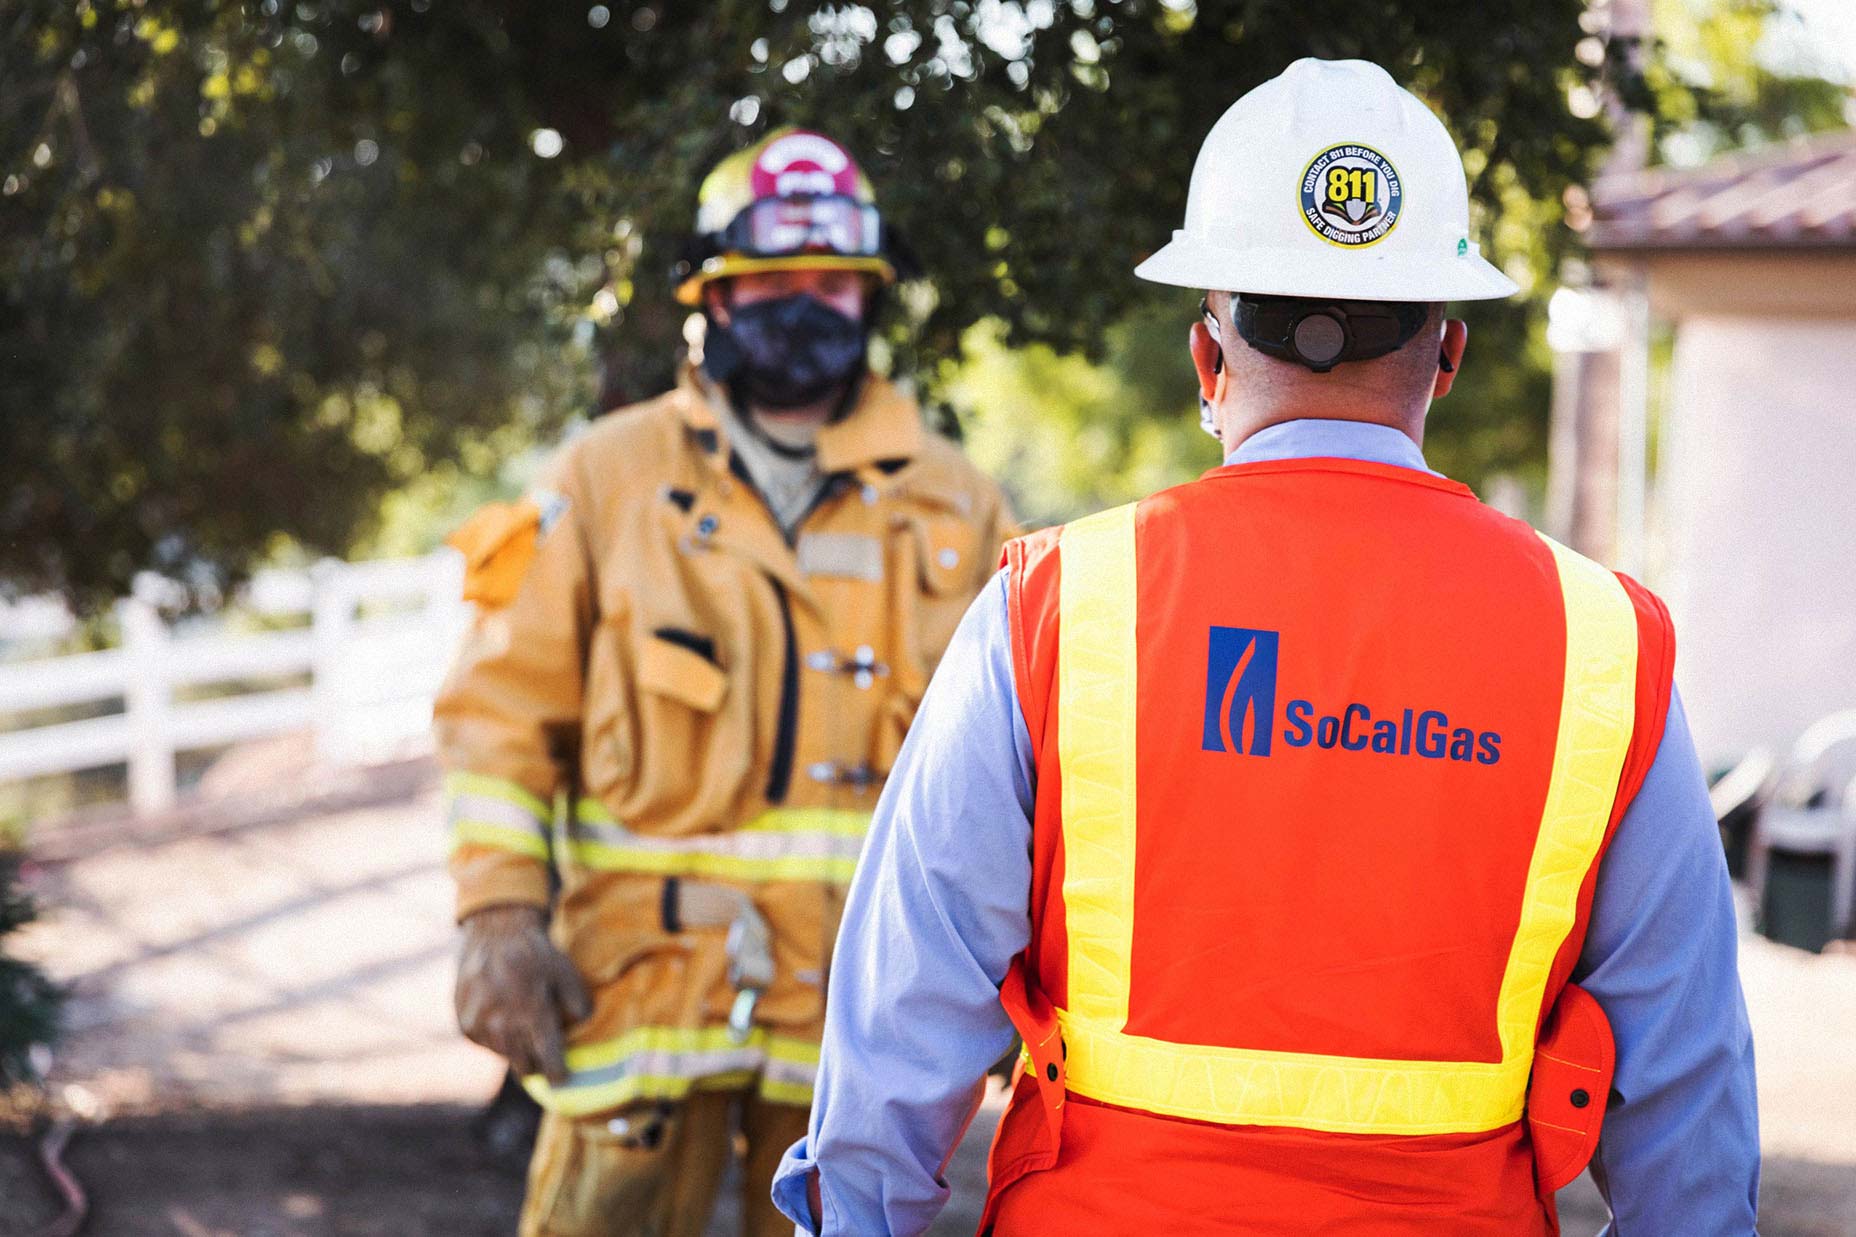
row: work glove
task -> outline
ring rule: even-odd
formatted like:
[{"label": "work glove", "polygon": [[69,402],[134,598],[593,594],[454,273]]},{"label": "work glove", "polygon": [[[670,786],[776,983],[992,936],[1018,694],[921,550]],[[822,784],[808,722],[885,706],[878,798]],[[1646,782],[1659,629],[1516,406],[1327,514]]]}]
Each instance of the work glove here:
[{"label": "work glove", "polygon": [[455,1007],[460,1029],[467,1038],[503,1056],[518,1075],[540,1074],[557,1086],[568,1079],[564,1058],[564,1026],[590,1016],[592,1003],[571,961],[547,938],[545,912],[533,906],[509,905],[481,909],[462,921],[463,936],[455,994]]}]

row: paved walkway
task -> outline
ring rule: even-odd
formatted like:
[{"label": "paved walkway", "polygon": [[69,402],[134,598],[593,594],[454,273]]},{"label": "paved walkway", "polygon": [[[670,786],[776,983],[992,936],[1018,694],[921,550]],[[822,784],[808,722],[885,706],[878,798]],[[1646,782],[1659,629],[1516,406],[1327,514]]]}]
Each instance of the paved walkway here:
[{"label": "paved walkway", "polygon": [[[48,913],[22,946],[73,988],[68,1030],[53,1070],[54,1082],[75,1085],[106,1113],[196,1102],[226,1105],[316,1102],[479,1102],[493,1093],[501,1073],[491,1056],[462,1040],[451,1021],[451,973],[455,948],[440,815],[428,775],[414,797],[392,803],[299,813],[266,811],[254,819],[232,807],[180,815],[161,828],[42,865],[34,880]],[[68,840],[54,837],[46,849],[69,854]]]},{"label": "paved walkway", "polygon": [[[69,1033],[54,1064],[53,1081],[70,1104],[103,1117],[191,1108],[246,1109],[279,1105],[479,1104],[496,1090],[500,1064],[456,1035],[449,1010],[454,938],[434,778],[413,767],[304,807],[285,803],[192,811],[136,828],[101,826],[44,836],[32,880],[48,912],[22,946],[74,989]],[[1856,1234],[1856,956],[1811,957],[1750,937],[1743,942],[1743,975],[1759,1045],[1764,1140],[1768,1152],[1767,1233]],[[984,1142],[996,1117],[996,1104],[980,1119],[952,1169],[960,1200],[937,1232],[970,1231],[983,1181]],[[1594,1231],[1602,1215],[1588,1184],[1571,1192],[1567,1232]]]}]

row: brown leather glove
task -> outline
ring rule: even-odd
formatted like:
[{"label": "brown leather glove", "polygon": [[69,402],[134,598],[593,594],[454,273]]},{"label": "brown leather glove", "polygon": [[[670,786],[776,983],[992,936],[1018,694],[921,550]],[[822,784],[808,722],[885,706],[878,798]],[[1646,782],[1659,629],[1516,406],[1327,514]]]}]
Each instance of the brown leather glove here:
[{"label": "brown leather glove", "polygon": [[588,1018],[592,1007],[586,989],[570,960],[547,937],[545,912],[530,905],[491,906],[468,916],[462,923],[463,937],[455,995],[455,1007],[460,1028],[467,1038],[505,1057],[517,1075],[542,1074],[556,1086],[565,1082],[564,1025]]}]

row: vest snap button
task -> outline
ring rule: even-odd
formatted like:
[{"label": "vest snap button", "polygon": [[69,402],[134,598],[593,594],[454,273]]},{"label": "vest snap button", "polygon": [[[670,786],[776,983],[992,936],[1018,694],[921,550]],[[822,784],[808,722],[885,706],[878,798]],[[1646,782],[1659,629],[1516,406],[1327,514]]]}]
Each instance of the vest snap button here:
[{"label": "vest snap button", "polygon": [[1574,1108],[1582,1109],[1588,1106],[1590,1102],[1590,1095],[1585,1089],[1576,1089],[1571,1092],[1570,1101]]},{"label": "vest snap button", "polygon": [[1049,1063],[1046,1068],[1046,1076],[1050,1081],[1055,1082],[1058,1076],[1058,1066],[1054,1063]]}]

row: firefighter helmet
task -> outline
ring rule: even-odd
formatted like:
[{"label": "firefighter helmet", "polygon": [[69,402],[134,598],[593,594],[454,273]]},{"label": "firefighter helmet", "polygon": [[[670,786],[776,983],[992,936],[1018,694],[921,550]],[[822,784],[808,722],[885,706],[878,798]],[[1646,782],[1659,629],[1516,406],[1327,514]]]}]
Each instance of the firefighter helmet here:
[{"label": "firefighter helmet", "polygon": [[774,131],[757,143],[722,160],[700,185],[695,232],[673,271],[677,299],[687,305],[700,304],[701,288],[712,280],[762,271],[801,269],[864,271],[889,284],[898,277],[897,248],[877,209],[871,183],[843,145],[819,133],[790,127]]}]

